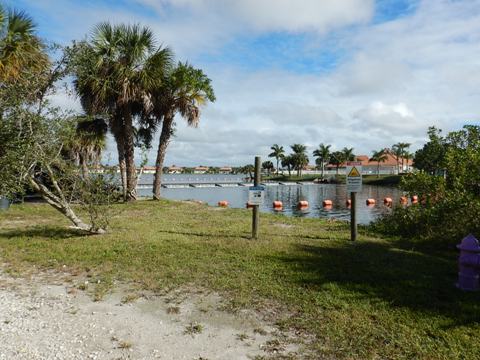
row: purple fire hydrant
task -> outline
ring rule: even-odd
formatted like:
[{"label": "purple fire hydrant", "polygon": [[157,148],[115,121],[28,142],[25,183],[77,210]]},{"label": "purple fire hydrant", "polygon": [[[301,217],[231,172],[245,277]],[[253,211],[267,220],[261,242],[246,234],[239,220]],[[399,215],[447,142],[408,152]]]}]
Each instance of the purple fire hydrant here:
[{"label": "purple fire hydrant", "polygon": [[479,281],[480,275],[480,245],[478,240],[471,234],[462,240],[462,242],[456,246],[460,251],[458,281],[456,285],[460,290],[477,291],[480,287]]}]

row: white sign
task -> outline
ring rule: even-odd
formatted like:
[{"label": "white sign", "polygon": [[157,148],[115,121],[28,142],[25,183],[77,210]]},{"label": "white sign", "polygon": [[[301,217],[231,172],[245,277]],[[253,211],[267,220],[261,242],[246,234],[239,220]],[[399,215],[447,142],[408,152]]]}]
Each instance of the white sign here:
[{"label": "white sign", "polygon": [[347,174],[346,178],[347,192],[361,192],[362,188],[362,166],[361,162],[347,162],[346,173]]},{"label": "white sign", "polygon": [[249,188],[249,192],[248,201],[250,205],[261,205],[263,202],[265,186],[252,186],[250,187]]}]

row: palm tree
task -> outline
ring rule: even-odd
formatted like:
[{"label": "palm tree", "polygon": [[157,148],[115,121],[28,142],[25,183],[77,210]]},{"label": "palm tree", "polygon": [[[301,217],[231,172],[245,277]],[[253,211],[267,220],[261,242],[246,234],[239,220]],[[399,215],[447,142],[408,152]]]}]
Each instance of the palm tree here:
[{"label": "palm tree", "polygon": [[270,175],[272,169],[274,169],[274,166],[272,162],[270,161],[264,161],[262,164],[262,168],[267,171],[268,175]]},{"label": "palm tree", "polygon": [[405,159],[407,166],[407,171],[408,173],[410,169],[408,164],[410,159],[413,159],[414,158],[414,154],[409,152],[408,150],[404,152],[403,158]]},{"label": "palm tree", "polygon": [[272,157],[276,159],[277,176],[279,173],[279,161],[284,157],[285,153],[283,146],[279,146],[278,144],[275,144],[271,147],[272,153],[269,154],[268,157]]},{"label": "palm tree", "polygon": [[404,162],[406,153],[408,153],[408,151],[411,145],[410,143],[401,143],[401,142],[397,144],[398,146],[401,150],[401,169],[403,173],[404,166]]},{"label": "palm tree", "polygon": [[369,162],[377,161],[377,177],[379,177],[379,172],[380,164],[381,162],[385,162],[388,158],[388,156],[385,150],[386,149],[383,149],[379,151],[373,151],[372,157],[369,160]]},{"label": "palm tree", "polygon": [[316,157],[320,164],[322,173],[321,172],[322,180],[324,177],[324,169],[326,164],[328,163],[330,155],[330,149],[331,145],[325,145],[321,142],[318,149],[314,150],[313,155],[315,157]]},{"label": "palm tree", "polygon": [[244,166],[239,169],[240,173],[244,174],[248,174],[249,176],[250,177],[246,180],[251,180],[254,178],[255,166],[251,164],[249,164]]},{"label": "palm tree", "polygon": [[214,91],[211,85],[211,80],[204,74],[202,70],[195,68],[189,64],[180,62],[166,74],[161,86],[154,90],[152,98],[153,105],[151,111],[147,111],[144,117],[156,120],[156,124],[162,123],[162,127],[160,137],[157,154],[156,165],[156,169],[153,187],[153,198],[157,200],[160,199],[161,185],[161,171],[170,139],[173,133],[175,115],[178,114],[187,121],[188,126],[197,127],[200,119],[200,107],[208,101],[213,102],[215,101]]},{"label": "palm tree", "polygon": [[294,168],[295,164],[294,160],[292,155],[282,156],[281,162],[282,168],[287,168],[289,174],[289,178],[291,175],[291,170]]},{"label": "palm tree", "polygon": [[141,27],[137,25],[112,25],[108,23],[101,23],[95,27],[89,43],[82,43],[77,46],[77,56],[74,61],[75,87],[88,114],[105,113],[109,115],[109,125],[116,141],[120,168],[124,185],[126,200],[135,200],[137,177],[134,157],[135,137],[134,118],[152,108],[151,93],[160,86],[171,63],[172,54],[169,49],[156,46],[155,40],[152,32],[148,27]]},{"label": "palm tree", "polygon": [[70,150],[74,159],[80,167],[84,178],[88,177],[89,173],[89,166],[98,166],[100,162],[102,150],[105,148],[106,142],[106,136],[108,127],[105,121],[101,118],[91,118],[87,116],[81,116],[77,118],[76,132]]},{"label": "palm tree", "polygon": [[339,172],[339,166],[345,162],[345,153],[342,151],[336,151],[330,154],[330,162],[331,164],[336,166],[336,173],[338,176]]},{"label": "palm tree", "polygon": [[355,160],[355,156],[353,152],[353,148],[350,148],[344,147],[342,150],[344,161],[344,162],[349,161],[353,161]]},{"label": "palm tree", "polygon": [[403,150],[402,145],[401,143],[397,143],[392,146],[392,153],[395,159],[397,164],[396,169],[397,167],[397,173],[399,173],[399,161],[403,154]]},{"label": "palm tree", "polygon": [[50,62],[45,52],[45,46],[35,34],[35,25],[32,19],[24,12],[15,10],[7,11],[0,5],[0,82],[14,82],[26,76],[34,76],[47,68]]},{"label": "palm tree", "polygon": [[291,148],[293,152],[292,157],[294,165],[294,167],[297,171],[297,176],[301,176],[301,172],[303,168],[307,165],[309,161],[308,157],[306,153],[307,149],[305,145],[301,144],[292,144]]}]

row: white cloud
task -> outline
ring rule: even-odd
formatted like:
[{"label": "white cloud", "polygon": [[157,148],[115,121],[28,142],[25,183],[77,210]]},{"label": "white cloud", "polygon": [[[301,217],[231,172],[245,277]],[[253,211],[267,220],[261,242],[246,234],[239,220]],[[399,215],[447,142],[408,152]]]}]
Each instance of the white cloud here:
[{"label": "white cloud", "polygon": [[[305,1],[292,8],[290,1],[176,0],[130,0],[134,3],[147,5],[152,14],[146,16],[98,5],[75,5],[56,4],[57,12],[52,11],[66,26],[62,33],[74,32],[77,38],[88,31],[92,24],[100,20],[139,22],[152,26],[158,37],[173,46],[180,58],[194,58],[196,66],[202,67],[212,79],[218,101],[203,110],[200,128],[196,129],[187,128],[179,118],[177,134],[167,156],[167,163],[182,165],[208,164],[215,165],[231,164],[238,165],[251,162],[255,154],[267,155],[270,144],[277,143],[286,146],[298,142],[307,144],[310,151],[321,142],[332,143],[334,148],[354,147],[358,153],[365,153],[402,141],[413,142],[417,148],[424,139],[428,126],[435,125],[447,131],[458,128],[465,123],[479,123],[480,105],[480,0],[422,0],[414,12],[390,21],[376,24],[368,23],[373,11],[373,1]],[[248,70],[222,59],[222,46],[227,43],[235,43],[237,36],[255,36],[271,32],[307,32],[308,36],[305,52],[322,52],[323,47],[332,45],[332,40],[324,42],[334,29],[341,29],[335,34],[333,46],[343,51],[340,64],[327,72],[302,74],[273,65],[267,70]],[[244,51],[255,52],[256,49],[235,49],[229,58],[241,57]],[[304,53],[299,52],[297,60],[302,61]],[[355,24],[354,31],[344,29]],[[154,162],[154,150],[149,161]],[[206,55],[210,61],[201,62]]]},{"label": "white cloud", "polygon": [[[374,0],[368,0],[249,0],[136,0],[136,2],[152,7],[161,15],[166,14],[168,6],[197,15],[208,16],[208,19],[220,19],[224,26],[221,28],[221,32],[236,30],[251,31],[277,31],[300,32],[311,31],[322,32],[348,25],[363,23],[371,19],[374,11]],[[239,25],[243,25],[242,29]]]}]

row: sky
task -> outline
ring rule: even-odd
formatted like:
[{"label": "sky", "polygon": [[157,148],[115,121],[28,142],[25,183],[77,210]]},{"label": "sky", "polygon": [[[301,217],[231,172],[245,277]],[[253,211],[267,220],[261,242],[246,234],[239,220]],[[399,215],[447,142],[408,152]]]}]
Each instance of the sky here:
[{"label": "sky", "polygon": [[[315,163],[311,153],[321,143],[332,144],[332,151],[352,146],[356,154],[369,154],[398,142],[412,143],[412,151],[422,146],[429,126],[437,126],[446,132],[460,128],[465,124],[480,124],[480,0],[160,0],[16,0],[2,2],[8,6],[24,10],[36,21],[40,36],[49,41],[67,45],[73,40],[88,38],[94,25],[102,21],[114,23],[139,23],[150,27],[154,32],[159,45],[168,46],[174,51],[177,60],[186,61],[203,70],[211,78],[217,101],[202,108],[199,128],[188,128],[182,118],[177,118],[176,135],[167,152],[166,165],[194,166],[200,164],[214,166],[251,164],[255,155],[268,156],[272,143],[283,145],[289,152],[291,143],[307,144],[311,163]],[[54,104],[82,112],[77,98],[60,91],[52,100]],[[116,158],[114,143],[110,139],[105,156],[107,162],[114,163]],[[155,162],[157,140],[148,156],[150,165]]]}]

